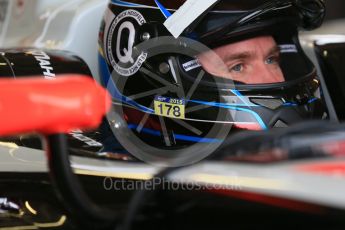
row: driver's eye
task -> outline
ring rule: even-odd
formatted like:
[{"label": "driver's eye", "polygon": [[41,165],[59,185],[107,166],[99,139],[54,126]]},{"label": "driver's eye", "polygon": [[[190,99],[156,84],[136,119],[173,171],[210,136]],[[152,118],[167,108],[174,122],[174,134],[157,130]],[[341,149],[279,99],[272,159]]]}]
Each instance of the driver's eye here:
[{"label": "driver's eye", "polygon": [[238,64],[234,66],[229,69],[231,73],[232,72],[239,72],[243,71],[243,64]]},{"label": "driver's eye", "polygon": [[279,56],[277,55],[272,56],[268,57],[265,61],[266,64],[278,64],[279,62]]}]

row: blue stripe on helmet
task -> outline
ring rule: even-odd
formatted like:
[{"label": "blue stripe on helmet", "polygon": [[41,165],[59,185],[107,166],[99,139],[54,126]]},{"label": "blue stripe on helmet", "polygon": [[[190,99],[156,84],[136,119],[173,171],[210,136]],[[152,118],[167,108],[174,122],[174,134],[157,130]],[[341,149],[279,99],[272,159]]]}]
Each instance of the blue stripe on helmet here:
[{"label": "blue stripe on helmet", "polygon": [[[150,6],[134,3],[118,0],[111,0],[112,4],[119,6],[128,7],[136,7],[153,8],[157,8],[155,7]],[[157,0],[155,0],[156,5],[157,5],[159,10],[161,11],[165,18],[169,18],[172,14]]]},{"label": "blue stripe on helmet", "polygon": [[251,102],[246,98],[237,90],[234,89],[230,91],[232,92],[232,93],[239,97],[242,102],[247,106],[253,107],[257,107],[260,105],[257,105]]},{"label": "blue stripe on helmet", "polygon": [[165,18],[169,18],[172,14],[157,0],[155,0],[155,2],[158,7],[164,16]]},{"label": "blue stripe on helmet", "polygon": [[242,107],[237,107],[232,105],[221,103],[211,102],[207,102],[195,100],[191,100],[192,102],[205,105],[219,107],[228,109],[238,111],[240,111],[252,114],[255,118],[261,127],[262,129],[266,130],[267,128],[267,127],[260,116],[255,112],[249,109],[241,108]]},{"label": "blue stripe on helmet", "polygon": [[124,1],[118,0],[112,0],[111,2],[116,5],[120,6],[131,7],[136,7],[145,6],[143,5],[137,4]]},{"label": "blue stripe on helmet", "polygon": [[[180,140],[192,142],[201,143],[219,143],[223,141],[224,140],[219,139],[209,138],[204,138],[192,136],[176,134],[174,134],[174,136],[176,140]],[[143,128],[142,127],[141,132],[155,136],[160,136],[163,134],[159,131],[147,128]],[[128,124],[128,127],[133,130],[137,129],[138,127],[138,125],[132,124]]]}]

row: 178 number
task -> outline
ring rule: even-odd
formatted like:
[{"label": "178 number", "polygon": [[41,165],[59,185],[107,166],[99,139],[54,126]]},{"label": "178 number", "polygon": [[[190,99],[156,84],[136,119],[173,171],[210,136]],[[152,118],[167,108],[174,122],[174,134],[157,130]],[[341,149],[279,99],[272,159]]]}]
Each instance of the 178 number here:
[{"label": "178 number", "polygon": [[[166,104],[159,104],[158,106],[160,110],[160,114],[165,115],[171,117],[175,117],[180,118],[182,116],[181,109],[179,106],[175,106]],[[166,110],[166,114],[164,113]]]}]

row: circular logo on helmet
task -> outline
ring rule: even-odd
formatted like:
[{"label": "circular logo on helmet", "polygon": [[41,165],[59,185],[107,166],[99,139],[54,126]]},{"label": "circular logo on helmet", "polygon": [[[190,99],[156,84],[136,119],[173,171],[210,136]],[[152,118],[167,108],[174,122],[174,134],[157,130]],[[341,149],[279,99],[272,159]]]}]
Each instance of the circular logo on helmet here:
[{"label": "circular logo on helmet", "polygon": [[127,10],[120,13],[113,21],[110,27],[106,43],[106,48],[108,59],[110,63],[114,69],[119,75],[124,76],[131,76],[135,74],[140,68],[143,63],[147,57],[147,53],[143,52],[136,54],[134,50],[134,46],[137,35],[137,28],[147,22],[141,13],[135,10]]}]

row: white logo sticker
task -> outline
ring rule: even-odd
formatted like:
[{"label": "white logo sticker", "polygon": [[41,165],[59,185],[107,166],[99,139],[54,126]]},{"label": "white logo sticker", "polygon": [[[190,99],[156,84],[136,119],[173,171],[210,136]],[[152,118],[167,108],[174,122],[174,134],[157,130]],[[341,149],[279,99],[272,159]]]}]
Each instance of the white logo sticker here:
[{"label": "white logo sticker", "polygon": [[30,51],[26,53],[33,55],[38,62],[38,63],[43,71],[43,74],[46,79],[51,79],[55,78],[56,75],[55,75],[53,67],[51,61],[50,63],[50,58],[48,54],[42,51],[36,50],[38,51]]},{"label": "white logo sticker", "polygon": [[123,76],[131,76],[135,74],[140,68],[145,61],[147,57],[147,53],[143,52],[135,58],[133,50],[136,36],[136,29],[143,25],[146,21],[142,14],[135,10],[127,10],[120,13],[113,21],[110,27],[109,32],[107,38],[107,55],[110,63],[114,69],[117,73]]},{"label": "white logo sticker", "polygon": [[281,44],[283,45],[279,45],[280,51],[282,53],[296,53],[298,52],[297,49],[296,45],[292,44]]},{"label": "white logo sticker", "polygon": [[187,62],[182,65],[185,71],[187,72],[197,68],[201,66],[199,62],[197,61],[199,60],[194,60]]}]

